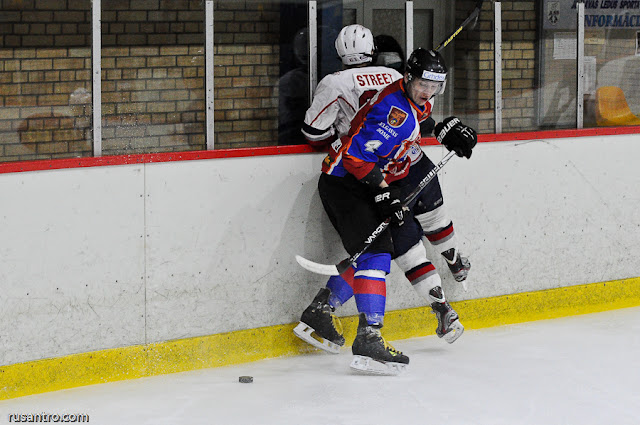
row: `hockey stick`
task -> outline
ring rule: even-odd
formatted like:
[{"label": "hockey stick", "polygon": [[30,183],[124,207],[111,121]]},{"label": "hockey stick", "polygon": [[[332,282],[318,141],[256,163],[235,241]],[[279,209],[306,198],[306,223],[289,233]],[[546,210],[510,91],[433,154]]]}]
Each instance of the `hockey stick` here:
[{"label": "hockey stick", "polygon": [[[320,264],[307,259],[299,255],[294,256],[298,263],[304,268],[315,273],[325,275],[340,275],[350,267],[363,253],[367,251],[380,234],[384,232],[392,221],[390,216],[381,223],[375,229],[365,240],[362,249],[358,252],[345,259],[339,263],[334,265]],[[445,164],[455,155],[455,151],[450,151],[445,156],[420,182],[406,198],[403,202],[403,206],[406,206],[414,200],[436,175]]]},{"label": "hockey stick", "polygon": [[447,46],[471,21],[474,21],[472,27],[476,25],[482,6],[484,0],[477,0],[475,8],[472,12],[462,24],[447,38],[437,46],[434,50],[438,52],[443,48]]}]

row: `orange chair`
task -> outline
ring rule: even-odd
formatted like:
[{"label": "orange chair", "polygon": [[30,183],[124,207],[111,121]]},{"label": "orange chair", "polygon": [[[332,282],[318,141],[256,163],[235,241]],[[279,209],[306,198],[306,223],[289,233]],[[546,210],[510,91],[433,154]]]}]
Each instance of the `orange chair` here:
[{"label": "orange chair", "polygon": [[614,86],[604,86],[597,89],[596,94],[596,121],[598,126],[613,126],[640,125],[640,118],[632,113],[627,102],[624,94],[621,88]]}]

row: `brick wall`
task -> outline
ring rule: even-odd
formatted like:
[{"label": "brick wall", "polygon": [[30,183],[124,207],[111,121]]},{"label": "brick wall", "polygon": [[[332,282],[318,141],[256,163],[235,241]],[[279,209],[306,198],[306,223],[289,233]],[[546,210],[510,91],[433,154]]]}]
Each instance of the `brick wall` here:
[{"label": "brick wall", "polygon": [[[537,22],[535,1],[531,0],[521,1],[502,1],[502,48],[503,132],[530,130],[535,129],[535,91],[536,87],[535,70],[537,65],[536,52]],[[494,113],[494,63],[493,2],[485,2],[476,28],[471,31],[462,31],[456,42],[456,75],[454,101],[454,110],[482,133],[494,132]],[[468,16],[474,7],[473,2],[457,2],[456,21],[458,25]]]},{"label": "brick wall", "polygon": [[278,3],[245,1],[224,2],[215,1],[214,45],[215,113],[215,148],[224,148],[264,146],[276,145],[278,138],[278,107],[279,49],[279,7]]},{"label": "brick wall", "polygon": [[85,104],[90,83],[90,33],[88,1],[0,0],[0,161],[26,159],[43,159],[55,157],[90,155],[92,150],[89,131],[91,111],[86,109]]},{"label": "brick wall", "polygon": [[[103,154],[117,154],[206,149],[205,122],[204,4],[202,0],[111,0],[102,2],[102,80]],[[91,8],[91,0],[0,0],[0,157],[1,161],[81,156],[91,155]],[[215,57],[215,148],[226,148],[274,145],[278,141],[279,4],[275,2],[237,1],[215,1]]]},{"label": "brick wall", "polygon": [[199,0],[111,0],[102,2],[102,78],[103,154],[118,154],[197,150],[206,149],[205,128],[204,4]]},{"label": "brick wall", "polygon": [[[202,149],[206,146],[204,134],[204,7],[201,1],[117,0],[103,2],[102,19],[102,76],[103,154],[136,153]],[[90,0],[49,1],[45,0],[18,1],[0,0],[0,159],[4,161],[84,156],[92,155],[91,93]]]},{"label": "brick wall", "polygon": [[103,153],[111,154],[193,150],[201,150],[206,148],[205,134],[204,75],[204,47],[196,45],[173,45],[169,46],[152,46],[108,47],[102,49],[102,81]]},{"label": "brick wall", "polygon": [[6,160],[47,158],[70,153],[79,156],[89,155],[91,151],[90,135],[87,131],[90,127],[90,110],[86,111],[78,94],[89,88],[90,67],[89,48],[61,48],[53,49],[22,48],[20,49],[0,49],[0,160]]},{"label": "brick wall", "polygon": [[91,0],[0,0],[0,48],[49,47],[67,47],[90,46],[91,34]]},{"label": "brick wall", "polygon": [[136,46],[159,45],[204,45],[204,9],[203,0],[102,0],[102,38],[103,46]]},{"label": "brick wall", "polygon": [[537,27],[538,23],[535,1],[511,1],[502,3],[503,30],[502,35],[502,53],[503,61],[502,65],[503,111],[503,132],[533,130],[537,128],[537,124],[535,120],[536,80],[535,72],[537,67],[536,48]]}]

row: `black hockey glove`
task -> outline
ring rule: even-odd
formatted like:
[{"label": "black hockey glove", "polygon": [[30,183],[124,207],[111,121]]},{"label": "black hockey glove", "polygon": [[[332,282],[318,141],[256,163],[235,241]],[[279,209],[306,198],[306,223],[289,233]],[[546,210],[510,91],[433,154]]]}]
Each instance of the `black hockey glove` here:
[{"label": "black hockey glove", "polygon": [[473,148],[477,142],[477,135],[474,129],[461,123],[460,119],[452,116],[447,118],[443,121],[435,126],[435,134],[438,141],[448,149],[455,152],[457,156],[462,157],[470,158],[472,153]]},{"label": "black hockey glove", "polygon": [[390,186],[378,189],[374,198],[374,201],[380,213],[385,219],[391,217],[392,224],[403,225],[405,207],[404,209],[400,198],[401,192],[399,187],[393,186]]}]

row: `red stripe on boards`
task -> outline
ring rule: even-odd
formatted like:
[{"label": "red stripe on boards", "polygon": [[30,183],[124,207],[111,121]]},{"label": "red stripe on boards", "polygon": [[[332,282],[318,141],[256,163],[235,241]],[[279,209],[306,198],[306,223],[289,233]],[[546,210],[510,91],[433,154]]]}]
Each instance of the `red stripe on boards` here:
[{"label": "red stripe on boards", "polygon": [[7,173],[72,168],[150,163],[227,158],[261,156],[309,153],[318,152],[310,146],[306,145],[293,145],[289,146],[281,146],[246,148],[178,152],[156,153],[144,154],[69,158],[48,160],[22,161],[0,163],[0,173]]},{"label": "red stripe on boards", "polygon": [[[290,145],[286,146],[280,146],[228,149],[197,151],[158,153],[93,157],[81,157],[45,160],[4,162],[0,162],[0,174],[5,173],[59,169],[134,164],[225,158],[311,153],[318,152],[308,145]],[[477,137],[481,143],[490,142],[580,137],[634,134],[640,134],[640,126],[626,126],[624,127],[605,127],[582,129],[549,130],[517,133],[489,134],[482,134]],[[422,138],[420,144],[426,146],[439,144],[434,137]]]}]

